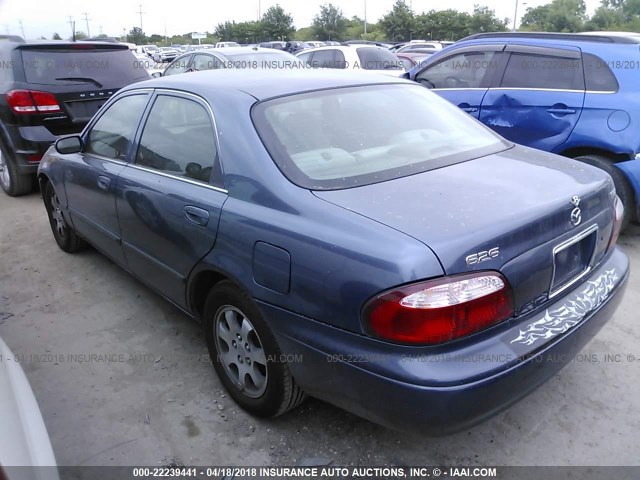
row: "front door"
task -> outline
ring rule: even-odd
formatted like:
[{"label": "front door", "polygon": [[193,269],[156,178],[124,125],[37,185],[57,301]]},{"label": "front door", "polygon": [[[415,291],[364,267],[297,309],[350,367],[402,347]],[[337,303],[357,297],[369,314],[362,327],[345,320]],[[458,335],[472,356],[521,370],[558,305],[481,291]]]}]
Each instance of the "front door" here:
[{"label": "front door", "polygon": [[108,107],[90,127],[84,137],[84,147],[76,162],[69,162],[66,168],[64,181],[71,219],[77,232],[95,246],[117,262],[124,263],[124,258],[120,242],[121,235],[116,208],[115,193],[119,174],[126,165],[136,131],[149,97],[149,93],[137,93],[121,97]]}]

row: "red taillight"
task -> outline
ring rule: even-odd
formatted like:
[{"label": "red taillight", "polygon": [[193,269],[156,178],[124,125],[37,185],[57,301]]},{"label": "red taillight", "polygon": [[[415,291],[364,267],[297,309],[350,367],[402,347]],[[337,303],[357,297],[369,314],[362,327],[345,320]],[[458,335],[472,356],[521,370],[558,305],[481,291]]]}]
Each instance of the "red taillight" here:
[{"label": "red taillight", "polygon": [[403,287],[381,295],[367,303],[364,309],[365,330],[371,335],[382,339],[405,344],[437,344],[446,342],[472,334],[511,317],[513,313],[513,301],[510,287],[506,279],[497,272],[479,272],[473,274],[449,277]]},{"label": "red taillight", "polygon": [[611,237],[609,243],[607,250],[613,248],[617,242],[620,232],[624,215],[624,206],[619,198],[616,194],[613,209],[613,225]]},{"label": "red taillight", "polygon": [[7,102],[10,107],[15,113],[22,114],[47,113],[60,112],[61,110],[56,98],[53,94],[46,92],[27,90],[12,90],[7,93]]}]

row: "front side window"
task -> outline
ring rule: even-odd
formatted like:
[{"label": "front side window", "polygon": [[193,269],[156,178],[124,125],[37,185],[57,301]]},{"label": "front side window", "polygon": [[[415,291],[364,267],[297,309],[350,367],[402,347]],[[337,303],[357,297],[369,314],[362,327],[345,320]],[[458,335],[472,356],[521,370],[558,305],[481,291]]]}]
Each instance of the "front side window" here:
[{"label": "front side window", "polygon": [[578,58],[522,53],[512,53],[509,59],[501,84],[502,88],[552,89],[557,90],[584,90],[585,86],[582,61]]},{"label": "front side window", "polygon": [[491,78],[497,67],[497,52],[491,51],[469,51],[453,55],[436,64],[432,65],[417,75],[416,81],[429,88],[439,89],[450,88],[454,89],[473,88],[488,88]]},{"label": "front side window", "polygon": [[251,110],[257,131],[270,154],[284,175],[296,185],[313,190],[325,190],[340,189],[375,183],[418,173],[490,154],[509,148],[509,144],[500,137],[445,100],[417,85],[373,85],[349,88],[341,88],[288,96],[259,103]]},{"label": "front side window", "polygon": [[153,105],[146,122],[137,152],[135,164],[141,166],[176,176],[207,183],[209,182],[214,164],[217,160],[217,153],[213,127],[206,109],[198,102],[180,97],[167,95],[159,95]]},{"label": "front side window", "polygon": [[113,103],[91,128],[86,141],[85,153],[94,154],[113,159],[124,161],[131,146],[136,129],[146,105],[148,96],[144,94],[126,96]]}]

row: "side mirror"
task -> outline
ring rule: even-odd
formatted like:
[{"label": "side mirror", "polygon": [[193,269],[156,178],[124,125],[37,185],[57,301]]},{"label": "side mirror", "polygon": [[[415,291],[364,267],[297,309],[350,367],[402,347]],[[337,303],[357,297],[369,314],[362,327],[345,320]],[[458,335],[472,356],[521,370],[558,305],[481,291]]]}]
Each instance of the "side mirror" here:
[{"label": "side mirror", "polygon": [[60,154],[70,154],[77,153],[81,152],[83,144],[81,136],[73,135],[75,136],[69,136],[58,139],[55,143],[55,150]]},{"label": "side mirror", "polygon": [[151,74],[152,78],[159,78],[163,76],[163,73],[161,72],[155,72]]}]

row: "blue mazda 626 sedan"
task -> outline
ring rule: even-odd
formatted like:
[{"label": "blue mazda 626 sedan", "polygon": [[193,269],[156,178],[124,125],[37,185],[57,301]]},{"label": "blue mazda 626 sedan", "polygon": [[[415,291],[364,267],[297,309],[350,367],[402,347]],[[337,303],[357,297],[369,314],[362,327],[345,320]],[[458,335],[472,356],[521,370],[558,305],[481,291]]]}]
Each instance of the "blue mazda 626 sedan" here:
[{"label": "blue mazda 626 sedan", "polygon": [[465,427],[507,407],[553,375],[598,332],[620,302],[630,267],[626,255],[615,246],[623,213],[610,176],[589,165],[510,143],[441,98],[413,82],[376,75],[323,71],[278,72],[214,71],[162,78],[128,86],[107,102],[79,136],[61,138],[40,164],[39,179],[54,238],[67,253],[91,244],[201,323],[216,372],[236,403],[257,416],[277,416],[312,395],[389,427],[439,432]]}]

